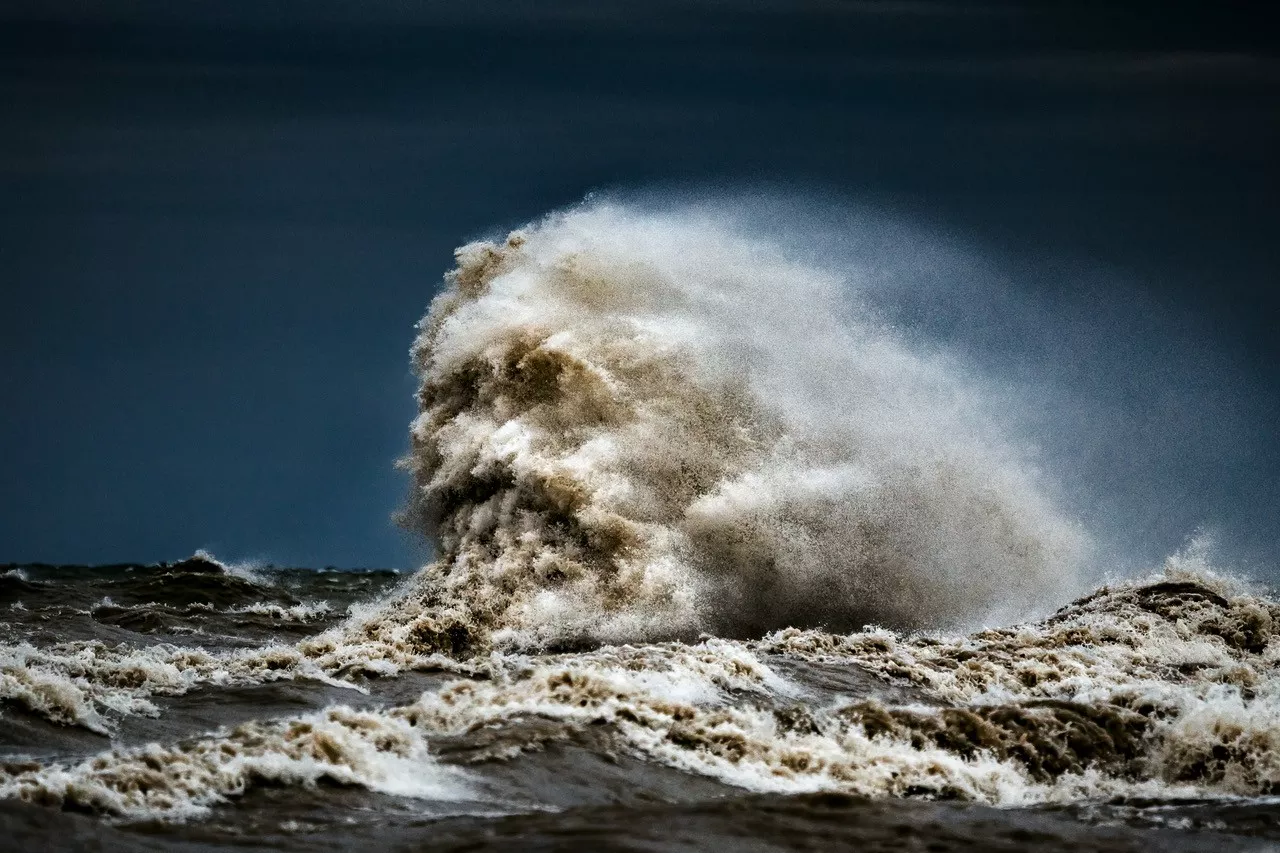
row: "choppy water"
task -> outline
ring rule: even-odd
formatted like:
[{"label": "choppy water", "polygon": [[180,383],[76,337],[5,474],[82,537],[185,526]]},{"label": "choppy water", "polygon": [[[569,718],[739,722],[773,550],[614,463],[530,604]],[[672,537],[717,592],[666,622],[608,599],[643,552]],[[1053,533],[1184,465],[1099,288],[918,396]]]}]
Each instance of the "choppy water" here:
[{"label": "choppy water", "polygon": [[861,305],[856,286],[700,213],[658,216],[602,205],[570,211],[497,242],[465,245],[412,350],[422,385],[406,465],[414,490],[403,520],[435,542],[437,559],[414,573],[232,567],[203,554],[173,565],[96,567],[6,566],[0,576],[0,845],[164,849],[629,849],[1140,850],[1269,849],[1280,842],[1280,605],[1264,591],[1216,574],[1196,551],[1173,557],[1153,576],[1098,585],[1093,541],[1055,501],[1052,485],[998,424],[999,398],[947,359],[914,349]]},{"label": "choppy water", "polygon": [[0,825],[13,850],[99,839],[105,849],[341,849],[365,842],[396,849],[562,849],[805,849],[861,845],[868,849],[1151,849],[1266,849],[1280,842],[1280,779],[1275,602],[1174,564],[1166,576],[1103,589],[1039,622],[969,635],[781,631],[760,639],[630,644],[551,654],[499,652],[461,662],[442,657],[362,670],[337,661],[315,637],[341,636],[349,610],[394,599],[405,580],[389,572],[234,571],[197,560],[169,567],[12,567],[0,579],[4,645],[0,652]]}]

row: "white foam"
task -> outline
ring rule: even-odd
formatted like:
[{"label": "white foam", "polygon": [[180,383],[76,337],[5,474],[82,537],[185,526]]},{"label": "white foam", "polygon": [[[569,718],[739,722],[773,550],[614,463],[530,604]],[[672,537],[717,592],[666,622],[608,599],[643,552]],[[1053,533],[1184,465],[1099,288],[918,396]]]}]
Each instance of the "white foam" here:
[{"label": "white foam", "polygon": [[215,652],[164,643],[135,649],[123,645],[111,647],[97,641],[64,642],[42,650],[26,643],[0,646],[0,700],[12,702],[55,723],[81,726],[106,735],[112,732],[120,715],[156,715],[159,711],[150,698],[159,695],[179,695],[201,685],[255,684],[297,678],[310,678],[360,693],[365,689],[332,676],[328,669],[293,646],[270,644],[260,648]]},{"label": "white foam", "polygon": [[260,615],[283,621],[304,622],[314,621],[331,613],[333,608],[325,601],[319,601],[288,606],[259,602],[230,608],[226,612],[230,614],[247,614]]},{"label": "white foam", "polygon": [[0,770],[0,797],[15,797],[47,804],[71,805],[125,818],[174,820],[202,816],[211,808],[264,784],[313,786],[321,779],[399,796],[453,802],[478,798],[465,771],[437,764],[427,752],[427,743],[421,732],[394,713],[363,712],[337,706],[320,713],[274,723],[249,723],[228,732],[167,748],[154,743],[134,750],[109,752],[75,765],[52,765],[7,776]]}]

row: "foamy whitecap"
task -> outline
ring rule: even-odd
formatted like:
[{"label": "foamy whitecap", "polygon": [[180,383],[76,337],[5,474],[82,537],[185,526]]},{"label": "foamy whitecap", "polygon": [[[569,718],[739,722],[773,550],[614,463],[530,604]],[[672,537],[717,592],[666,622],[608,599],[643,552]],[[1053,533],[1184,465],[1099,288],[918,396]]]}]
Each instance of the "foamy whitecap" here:
[{"label": "foamy whitecap", "polygon": [[0,699],[59,724],[80,726],[102,734],[111,734],[120,716],[133,715],[153,716],[159,712],[152,697],[179,695],[203,685],[255,684],[302,677],[362,692],[362,688],[329,675],[328,670],[292,646],[273,643],[261,648],[215,653],[199,648],[161,644],[138,648],[107,645],[98,641],[60,643],[49,648],[37,648],[29,644],[0,645]]},{"label": "foamy whitecap", "polygon": [[0,797],[15,797],[38,803],[91,810],[125,818],[181,819],[203,815],[213,806],[261,785],[314,785],[322,780],[397,795],[452,802],[476,798],[465,771],[438,765],[429,755],[423,734],[398,715],[336,707],[317,714],[276,722],[248,723],[224,734],[213,735],[172,747],[151,744],[134,750],[108,752],[80,763],[0,773]]},{"label": "foamy whitecap", "polygon": [[320,601],[287,606],[258,602],[251,604],[231,608],[225,612],[229,614],[260,615],[279,620],[297,622],[310,622],[332,613],[332,608],[326,601]]}]

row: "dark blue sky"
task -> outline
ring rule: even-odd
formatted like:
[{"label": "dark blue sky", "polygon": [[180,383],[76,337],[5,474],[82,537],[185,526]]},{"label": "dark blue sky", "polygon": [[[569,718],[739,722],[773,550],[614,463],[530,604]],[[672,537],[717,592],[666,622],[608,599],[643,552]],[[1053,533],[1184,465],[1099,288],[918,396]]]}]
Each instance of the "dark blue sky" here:
[{"label": "dark blue sky", "polygon": [[1264,564],[1280,551],[1280,341],[1275,332],[1280,233],[1276,154],[1280,147],[1280,60],[1259,4],[836,2],[480,3],[16,0],[0,6],[0,323],[4,344],[0,365],[0,561],[170,560],[203,546],[225,555],[313,565],[413,564],[415,545],[389,522],[407,484],[392,468],[414,410],[406,347],[457,242],[526,220],[596,190],[702,196],[766,192],[825,220],[837,236],[848,210],[875,206],[964,249],[964,276],[935,269],[890,307],[916,334],[952,346],[1003,382],[1045,392],[1029,419],[1090,524],[1121,531],[1146,553],[1166,552],[1201,523],[1218,529],[1233,555]]}]

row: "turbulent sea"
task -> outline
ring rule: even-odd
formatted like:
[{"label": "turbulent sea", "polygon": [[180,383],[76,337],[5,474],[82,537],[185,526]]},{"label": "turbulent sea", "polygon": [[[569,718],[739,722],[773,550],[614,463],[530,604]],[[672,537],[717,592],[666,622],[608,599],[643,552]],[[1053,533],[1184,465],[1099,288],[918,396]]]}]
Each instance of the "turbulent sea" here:
[{"label": "turbulent sea", "polygon": [[1280,849],[1280,604],[1259,588],[1216,572],[1194,547],[1138,578],[1108,577],[1102,551],[1057,499],[1051,478],[1002,423],[1002,400],[944,354],[921,347],[875,315],[873,275],[833,274],[702,210],[660,214],[596,203],[551,217],[501,240],[464,245],[411,350],[421,384],[405,467],[414,485],[402,521],[434,542],[435,560],[415,572],[309,570],[226,564],[205,553],[161,565],[0,567],[0,848],[127,850],[509,850],[1251,850]]}]

